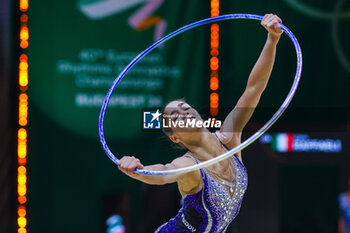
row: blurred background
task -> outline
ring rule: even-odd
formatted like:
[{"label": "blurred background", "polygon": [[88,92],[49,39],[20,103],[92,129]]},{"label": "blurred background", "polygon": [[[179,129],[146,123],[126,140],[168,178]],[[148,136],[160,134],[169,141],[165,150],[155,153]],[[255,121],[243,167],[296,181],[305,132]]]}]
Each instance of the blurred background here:
[{"label": "blurred background", "polygon": [[[134,57],[158,39],[180,27],[204,18],[232,13],[277,14],[298,39],[302,49],[304,62],[300,85],[290,106],[276,124],[256,142],[243,151],[243,161],[248,170],[249,184],[240,213],[227,232],[242,233],[342,233],[346,222],[339,195],[350,190],[349,102],[350,98],[350,0],[253,0],[249,1],[199,0],[66,0],[58,1],[0,0],[0,132],[0,232],[37,233],[75,232],[104,233],[149,233],[174,216],[182,206],[176,185],[152,186],[131,179],[121,173],[105,154],[99,142],[98,131],[98,116],[103,99],[114,79]],[[183,97],[204,116],[223,120],[243,92],[249,74],[262,49],[266,39],[266,31],[256,20],[230,20],[193,29],[170,40],[147,55],[124,78],[113,95],[105,116],[105,136],[111,151],[119,157],[130,154],[139,157],[144,164],[167,163],[183,152],[173,148],[161,131],[143,129],[143,110],[160,108],[170,100]],[[293,44],[284,34],[279,42],[275,65],[269,84],[252,119],[245,129],[243,137],[247,138],[255,132],[273,115],[287,95],[295,76],[296,58]]]}]

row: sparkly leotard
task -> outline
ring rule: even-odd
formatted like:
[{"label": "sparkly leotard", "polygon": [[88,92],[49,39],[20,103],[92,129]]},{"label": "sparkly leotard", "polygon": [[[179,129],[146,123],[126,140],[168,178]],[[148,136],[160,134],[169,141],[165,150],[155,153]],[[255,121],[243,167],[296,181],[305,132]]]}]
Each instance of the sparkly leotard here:
[{"label": "sparkly leotard", "polygon": [[350,233],[350,201],[348,197],[347,198],[347,193],[343,193],[341,194],[340,194],[338,199],[339,201],[339,205],[341,216],[344,220],[345,224],[344,231],[344,233]]},{"label": "sparkly leotard", "polygon": [[[247,171],[245,167],[235,154],[232,159],[234,165],[233,190],[233,195],[231,195],[228,189],[222,183],[215,179],[204,169],[200,170],[204,184],[203,188],[198,192],[187,196],[183,198],[183,206],[175,217],[171,219],[156,230],[155,233],[188,233],[192,232],[207,233],[218,233],[225,232],[228,226],[237,215],[240,209],[242,200],[247,187],[248,182]],[[196,159],[191,156],[185,156],[188,157],[192,157],[198,163]]]}]

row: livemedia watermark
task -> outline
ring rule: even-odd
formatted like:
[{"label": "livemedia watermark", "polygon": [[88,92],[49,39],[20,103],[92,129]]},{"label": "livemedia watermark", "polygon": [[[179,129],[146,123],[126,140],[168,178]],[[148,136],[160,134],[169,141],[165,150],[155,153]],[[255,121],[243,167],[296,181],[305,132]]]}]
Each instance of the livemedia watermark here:
[{"label": "livemedia watermark", "polygon": [[143,111],[143,129],[152,129],[175,128],[183,129],[192,128],[203,128],[220,129],[222,125],[221,121],[214,118],[209,118],[205,120],[198,116],[200,115],[184,114],[162,114],[158,108],[156,111]]}]

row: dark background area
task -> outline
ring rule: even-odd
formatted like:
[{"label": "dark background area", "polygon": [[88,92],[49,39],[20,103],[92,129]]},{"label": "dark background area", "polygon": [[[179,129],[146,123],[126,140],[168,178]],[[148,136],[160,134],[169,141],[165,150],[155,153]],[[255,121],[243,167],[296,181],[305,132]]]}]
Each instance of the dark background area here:
[{"label": "dark background area", "polygon": [[[82,110],[70,105],[72,101],[68,97],[74,86],[74,77],[61,75],[57,70],[56,62],[61,59],[76,59],[80,46],[127,51],[140,52],[152,42],[154,28],[139,32],[126,25],[128,17],[140,7],[133,7],[118,15],[99,21],[88,20],[76,7],[85,1],[30,1],[29,20],[30,35],[28,56],[29,60],[28,189],[28,232],[43,233],[66,232],[106,232],[105,220],[113,214],[121,215],[128,233],[150,233],[175,215],[181,206],[177,185],[151,186],[131,179],[122,174],[103,152],[98,139],[97,125],[98,107]],[[260,232],[265,233],[337,233],[338,216],[337,196],[346,190],[347,180],[350,176],[349,113],[350,61],[344,61],[341,53],[350,58],[350,41],[349,20],[338,15],[350,10],[350,1],[302,1],[304,8],[293,7],[293,1],[283,0],[225,1],[220,2],[220,14],[241,13],[263,14],[272,12],[278,14],[297,37],[302,48],[304,63],[300,86],[289,108],[268,133],[288,132],[296,134],[303,133],[313,138],[342,140],[342,151],[336,153],[314,152],[299,152],[281,153],[274,151],[270,146],[257,141],[243,151],[243,160],[248,170],[249,184],[240,213],[227,232],[244,233]],[[17,123],[18,23],[17,3],[7,0],[0,0],[0,130],[2,134],[0,142],[0,232],[16,232],[16,141]],[[264,44],[266,33],[256,21],[220,21],[220,86],[218,92],[220,96],[220,106],[219,119],[223,119],[234,106],[243,91],[248,76]],[[172,66],[179,65],[184,73],[179,82],[165,81],[164,92],[154,93],[164,96],[164,102],[180,97],[186,97],[203,114],[208,116],[209,84],[209,27],[205,26],[174,38],[159,53],[163,54],[166,63]],[[131,113],[139,120],[133,132],[123,131],[118,127],[132,123],[131,117],[120,120],[115,117],[126,109],[111,108],[107,114],[106,139],[112,150],[118,157],[124,155],[138,155],[144,164],[167,163],[184,152],[172,147],[170,141],[159,131],[141,131],[141,114]],[[254,115],[243,136],[247,138],[256,131],[272,116],[284,99],[292,83],[296,65],[294,49],[289,39],[284,35],[279,43],[275,66],[268,86]],[[167,33],[196,20],[209,17],[210,1],[181,1],[166,2],[154,13],[168,20]],[[65,125],[64,121],[85,122],[80,132]],[[320,13],[313,15],[308,12],[309,7]],[[91,91],[105,93],[108,87]],[[83,134],[91,129],[95,133]]]},{"label": "dark background area", "polygon": [[18,31],[16,13],[14,9],[18,4],[5,0],[1,0],[0,3],[0,130],[1,134],[0,141],[0,221],[0,232],[14,232],[16,221],[16,109],[17,105],[16,100],[16,71],[18,70],[16,66],[16,56],[18,49],[16,48],[17,38],[15,35]]}]

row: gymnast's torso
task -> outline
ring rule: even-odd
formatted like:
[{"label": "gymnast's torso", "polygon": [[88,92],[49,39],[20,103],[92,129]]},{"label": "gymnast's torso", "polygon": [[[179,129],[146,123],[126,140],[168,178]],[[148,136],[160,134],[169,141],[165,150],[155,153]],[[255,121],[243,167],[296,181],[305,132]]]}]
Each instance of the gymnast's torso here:
[{"label": "gymnast's torso", "polygon": [[[205,169],[200,170],[204,185],[202,189],[197,193],[188,195],[183,198],[183,206],[175,217],[171,219],[156,230],[155,233],[159,233],[198,232],[198,233],[205,232],[214,233],[225,232],[228,226],[237,215],[240,209],[242,200],[247,187],[248,182],[247,171],[245,167],[235,154],[231,159],[232,159],[234,166],[233,188],[231,194],[229,189],[219,181],[216,179]],[[191,157],[194,159],[198,162],[195,158]]]}]

